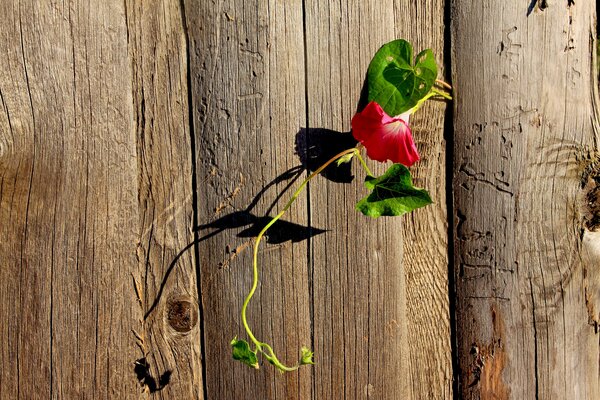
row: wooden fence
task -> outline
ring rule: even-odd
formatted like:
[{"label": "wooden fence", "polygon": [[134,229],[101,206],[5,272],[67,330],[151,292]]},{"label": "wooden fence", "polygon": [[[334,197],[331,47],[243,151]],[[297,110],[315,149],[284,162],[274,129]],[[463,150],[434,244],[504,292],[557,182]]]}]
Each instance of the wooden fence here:
[{"label": "wooden fence", "polygon": [[[389,0],[367,1],[269,0],[28,1],[2,0],[0,12],[0,399],[374,399],[599,399],[600,248],[597,93],[595,54],[596,8],[593,1]],[[370,58],[382,44],[397,37],[411,41],[416,49],[433,48],[443,76],[455,86],[454,103],[430,102],[410,121],[423,160],[412,169],[418,185],[429,189],[435,204],[403,218],[370,220],[352,209],[364,192],[361,184],[348,184],[357,166],[316,179],[261,250],[262,281],[249,313],[259,336],[269,339],[285,361],[294,362],[303,343],[315,350],[317,364],[283,376],[267,365],[257,371],[231,360],[230,339],[244,333],[238,314],[251,280],[251,244],[266,215],[273,215],[290,195],[277,196],[306,173],[305,167],[346,144]]]}]

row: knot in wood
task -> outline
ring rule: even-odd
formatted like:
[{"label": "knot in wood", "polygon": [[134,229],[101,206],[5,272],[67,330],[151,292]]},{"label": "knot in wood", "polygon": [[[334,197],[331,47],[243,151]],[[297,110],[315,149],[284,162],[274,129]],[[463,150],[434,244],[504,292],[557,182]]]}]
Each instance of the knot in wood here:
[{"label": "knot in wood", "polygon": [[597,166],[594,173],[586,177],[586,181],[584,181],[583,193],[584,191],[583,201],[581,205],[581,211],[583,219],[584,228],[592,232],[596,232],[600,231],[600,176]]},{"label": "knot in wood", "polygon": [[167,321],[172,328],[178,332],[189,332],[194,328],[198,321],[198,312],[191,301],[183,299],[176,299],[169,302],[167,308]]}]

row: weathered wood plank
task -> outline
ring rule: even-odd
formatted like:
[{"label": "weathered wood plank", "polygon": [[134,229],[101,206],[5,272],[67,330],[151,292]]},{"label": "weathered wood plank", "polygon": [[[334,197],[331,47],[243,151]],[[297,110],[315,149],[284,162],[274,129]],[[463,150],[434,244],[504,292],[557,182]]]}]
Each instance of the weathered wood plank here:
[{"label": "weathered wood plank", "polygon": [[528,16],[528,2],[476,2],[455,0],[452,7],[453,79],[456,88],[454,149],[455,271],[457,302],[458,357],[460,370],[460,395],[466,399],[600,399],[598,317],[598,260],[588,250],[598,245],[583,217],[589,201],[581,187],[588,155],[597,155],[597,125],[592,101],[595,90],[591,58],[595,19],[595,3],[580,1],[531,2]]},{"label": "weathered wood plank", "polygon": [[[312,397],[311,367],[282,376],[268,364],[257,371],[232,360],[229,342],[235,334],[246,338],[239,314],[243,300],[251,285],[251,245],[265,214],[274,215],[292,193],[286,193],[277,205],[270,206],[292,179],[278,175],[300,163],[294,152],[295,135],[305,122],[305,102],[302,1],[237,1],[186,3],[190,39],[194,120],[197,153],[199,226],[203,301],[205,309],[206,383],[208,398],[223,399],[307,399]],[[297,363],[300,345],[310,345],[310,301],[307,277],[307,242],[301,237],[307,230],[285,226],[270,237],[272,244],[263,243],[260,255],[261,284],[247,314],[256,336],[272,344],[282,361],[288,364]],[[307,224],[307,198],[303,196],[284,219],[303,226]],[[301,241],[293,244],[288,239]]]},{"label": "weathered wood plank", "polygon": [[[453,399],[452,384],[453,380],[448,283],[448,238],[446,184],[447,175],[446,166],[446,145],[444,135],[444,114],[448,103],[428,101],[411,119],[411,126],[422,159],[411,168],[416,185],[427,189],[435,203],[406,217],[403,229],[404,256],[403,263],[406,275],[406,287],[408,323],[408,338],[410,358],[410,378],[413,399]],[[446,0],[429,0],[418,2],[395,1],[396,37],[409,39],[417,52],[428,47],[433,50],[439,67],[438,76],[443,79],[445,71],[444,47],[449,44],[449,38],[445,38],[444,19]]]},{"label": "weathered wood plank", "polygon": [[150,374],[145,386],[146,391],[155,393],[153,398],[178,399],[203,399],[203,388],[200,320],[194,249],[192,176],[193,170],[188,101],[188,59],[184,18],[185,11],[179,1],[155,0],[142,2],[127,1],[127,17],[129,48],[131,58],[137,145],[137,163],[140,208],[139,221],[140,233],[137,253],[141,269],[135,276],[141,299],[141,312],[145,317],[136,328],[140,336],[141,351],[138,359],[145,358]]},{"label": "weathered wood plank", "polygon": [[[201,217],[202,236],[214,231],[224,231],[201,242],[201,253],[206,310],[211,310],[206,319],[207,343],[217,341],[220,347],[207,346],[208,394],[243,398],[254,384],[265,391],[265,396],[298,396],[296,378],[286,376],[287,382],[270,383],[271,371],[249,375],[243,366],[231,365],[229,349],[223,342],[221,333],[239,324],[236,313],[248,286],[250,259],[248,252],[240,255],[238,251],[249,248],[248,241],[235,238],[234,233],[243,237],[257,211],[245,209],[268,180],[297,163],[291,151],[296,131],[305,125],[301,5],[289,4],[282,8],[236,5],[206,6],[189,15],[193,50],[192,65],[196,85],[194,89],[197,130],[199,185]],[[316,238],[309,271],[302,269],[303,259],[291,261],[290,252],[305,253],[298,245],[278,250],[277,258],[282,262],[271,282],[263,280],[262,291],[278,290],[277,281],[289,286],[294,276],[314,278],[314,291],[308,299],[308,284],[286,290],[306,312],[312,300],[317,356],[323,357],[315,368],[315,398],[333,398],[340,393],[356,397],[397,393],[398,381],[406,388],[399,393],[409,393],[411,382],[408,378],[408,351],[395,351],[406,345],[406,328],[398,330],[397,325],[404,324],[404,272],[400,267],[401,252],[399,246],[373,246],[386,253],[385,260],[396,268],[382,267],[382,273],[368,273],[369,265],[363,263],[361,250],[354,247],[356,261],[342,257],[350,267],[362,265],[367,286],[355,287],[345,262],[338,260],[343,269],[323,268],[315,267],[323,256],[346,253],[322,247],[326,240],[347,249],[346,235],[353,225],[346,220],[345,207],[341,206],[337,211],[313,212],[313,227],[342,226],[341,235],[331,232]],[[316,118],[312,114],[330,111],[319,107],[327,103],[335,111],[334,122],[309,126],[347,128],[356,105],[368,61],[376,49],[386,41],[396,37],[393,13],[388,15],[388,24],[375,23],[383,7],[351,5],[330,11],[312,10],[309,2],[306,16],[309,75],[309,122]],[[417,362],[414,368],[417,376],[429,375],[438,383],[434,389],[427,380],[428,393],[449,393],[449,353],[447,295],[439,291],[431,294],[442,305],[433,311],[448,339],[433,346],[439,356],[429,357],[432,373]],[[319,47],[332,39],[329,35],[310,31],[327,28],[325,22],[346,19],[332,34],[337,41],[340,34],[350,36],[348,27],[360,21],[379,27],[360,51],[361,66],[354,65],[350,47],[331,55]],[[297,312],[276,294],[260,300],[266,324],[272,324],[272,310],[281,302],[293,330],[299,327],[305,338],[309,337],[308,325],[302,325]],[[445,288],[445,252],[438,249],[437,262],[443,273],[435,277],[438,287]],[[382,229],[373,222],[366,221],[379,239],[399,229],[399,224]],[[334,194],[329,200],[313,192],[312,210],[341,197]],[[358,301],[362,288],[373,293],[372,298],[344,308],[343,299]],[[310,372],[305,370],[300,380],[304,393],[311,393]],[[351,79],[331,72],[344,69],[329,68],[328,61],[346,68]],[[279,338],[290,361],[295,359],[295,348]],[[227,383],[232,371],[243,376],[239,387]],[[289,218],[297,222],[304,212],[299,203]],[[301,149],[311,132],[303,131],[296,139]],[[442,146],[439,134],[436,139],[427,140],[435,152]],[[363,362],[370,358],[374,368],[370,379]],[[440,129],[442,108],[438,108],[433,119]],[[428,334],[424,320],[416,336]],[[336,325],[328,320],[346,317],[346,330],[340,319]],[[285,273],[285,268],[299,268],[300,274]],[[246,170],[261,171],[261,176],[246,175]],[[445,159],[436,157],[434,165],[443,165]],[[267,257],[261,270],[270,271]],[[279,131],[288,132],[283,138],[272,134]],[[358,195],[355,191],[352,201],[342,200],[351,206]],[[445,236],[444,223],[436,233]],[[285,11],[285,23],[277,14]],[[282,106],[280,99],[293,98]],[[326,192],[343,186],[334,184]],[[337,214],[342,220],[330,223]],[[384,364],[387,374],[378,373]],[[440,191],[439,196],[443,205],[444,192]],[[336,103],[338,89],[341,105]],[[265,207],[262,198],[257,207]],[[271,160],[265,169],[264,159]],[[224,295],[208,296],[219,291]],[[368,315],[372,315],[371,323],[366,322]],[[423,345],[421,352],[432,348]],[[272,327],[260,327],[268,332]],[[307,322],[308,313],[301,317]],[[405,12],[399,5],[397,12]],[[436,212],[445,212],[442,206]]]},{"label": "weathered wood plank", "polygon": [[[313,240],[312,253],[315,349],[319,362],[315,369],[316,390],[314,398],[410,398],[411,388],[409,378],[405,282],[402,264],[401,219],[370,220],[353,209],[353,204],[366,193],[361,184],[345,185],[320,178],[311,185],[311,223],[329,231]],[[393,2],[337,4],[328,2],[308,1],[307,6],[308,128],[325,128],[348,133],[370,59],[380,45],[395,38],[394,13],[382,10],[392,10]],[[340,141],[340,137],[309,138],[310,145],[319,148],[327,140]],[[360,180],[364,175],[357,163],[352,171]]]},{"label": "weathered wood plank", "polygon": [[[311,185],[311,223],[329,230],[326,234],[313,240],[312,252],[315,352],[321,357],[315,371],[316,389],[315,398],[390,398],[394,396],[410,398],[404,273],[401,267],[402,247],[400,239],[401,220],[370,220],[353,210],[352,205],[365,194],[361,184],[346,185],[319,179]],[[373,4],[356,2],[335,4],[326,2],[308,1],[307,6],[308,125],[310,129],[326,128],[348,133],[370,59],[380,45],[395,38],[393,13],[381,10],[392,10],[393,3],[389,1]],[[341,138],[315,137],[310,136],[309,145],[318,149],[328,140],[339,142]],[[360,179],[364,174],[355,164],[353,171]]]},{"label": "weathered wood plank", "polygon": [[[447,282],[447,229],[446,225],[443,123],[444,105],[440,103],[423,109],[413,121],[414,134],[424,160],[415,169],[416,183],[431,190],[436,205],[416,212],[407,219],[380,219],[374,222],[353,210],[353,204],[367,192],[356,182],[351,186],[319,179],[311,187],[311,220],[314,226],[330,230],[314,239],[312,252],[315,347],[320,363],[315,367],[316,385],[315,398],[369,398],[450,398],[452,377]],[[350,137],[350,121],[355,111],[369,61],[377,49],[387,41],[402,38],[413,41],[416,49],[431,47],[443,63],[443,1],[422,2],[418,5],[399,1],[367,2],[352,1],[339,3],[306,1],[306,14],[308,110],[309,138],[311,148],[322,148],[324,142],[341,151],[330,142],[344,142],[343,135]],[[318,134],[319,127],[343,133]],[[353,171],[360,180],[364,175],[357,164]]]},{"label": "weathered wood plank", "polygon": [[140,390],[133,374],[136,346],[131,334],[133,319],[139,312],[131,285],[131,273],[137,270],[136,250],[137,230],[137,166],[125,19],[123,2],[6,2],[1,3],[0,51],[3,60],[0,75],[0,254],[2,261],[0,272],[0,399],[63,398],[106,398],[133,397]]}]

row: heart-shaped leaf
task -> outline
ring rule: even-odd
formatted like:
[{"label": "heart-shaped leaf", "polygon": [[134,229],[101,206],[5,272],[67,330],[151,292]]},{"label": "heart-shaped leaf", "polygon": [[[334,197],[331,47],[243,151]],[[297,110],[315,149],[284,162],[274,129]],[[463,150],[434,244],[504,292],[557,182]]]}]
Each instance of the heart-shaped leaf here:
[{"label": "heart-shaped leaf", "polygon": [[251,367],[257,369],[259,368],[257,356],[257,353],[251,350],[249,344],[244,340],[239,340],[235,337],[231,342],[233,359],[238,360]]},{"label": "heart-shaped leaf", "polygon": [[415,63],[413,65],[413,48],[409,42],[399,39],[386,44],[379,49],[373,58],[369,66],[367,78],[368,84],[368,100],[377,102],[389,116],[397,116],[410,109],[429,93],[437,77],[437,66],[433,52],[429,49],[423,51],[417,55]]},{"label": "heart-shaped leaf", "polygon": [[401,164],[393,164],[382,176],[378,177],[368,176],[365,181],[365,186],[372,191],[369,195],[358,202],[356,208],[364,214],[371,217],[376,218],[382,216],[398,216],[432,203],[431,197],[426,190],[414,187],[409,170]]}]

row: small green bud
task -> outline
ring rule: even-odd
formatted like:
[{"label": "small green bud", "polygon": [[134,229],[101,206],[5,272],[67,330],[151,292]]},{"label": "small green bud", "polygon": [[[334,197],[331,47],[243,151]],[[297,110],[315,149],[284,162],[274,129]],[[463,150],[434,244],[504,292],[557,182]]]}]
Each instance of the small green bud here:
[{"label": "small green bud", "polygon": [[299,364],[301,365],[305,365],[309,364],[314,365],[313,357],[315,353],[306,347],[302,347],[301,350],[301,359]]}]

